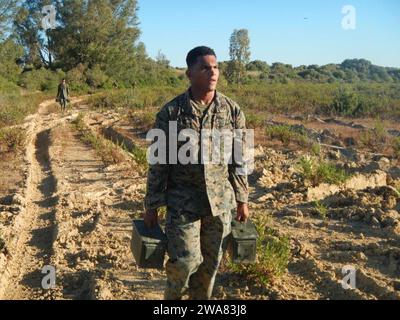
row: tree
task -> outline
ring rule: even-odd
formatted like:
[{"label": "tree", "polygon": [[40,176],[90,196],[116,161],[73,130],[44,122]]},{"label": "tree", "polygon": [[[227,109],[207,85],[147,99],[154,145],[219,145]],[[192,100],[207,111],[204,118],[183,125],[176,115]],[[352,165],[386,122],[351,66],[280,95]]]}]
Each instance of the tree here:
[{"label": "tree", "polygon": [[143,58],[143,47],[135,44],[140,34],[137,19],[137,5],[136,0],[98,0],[94,1],[64,0],[56,4],[58,28],[50,31],[50,47],[57,61],[57,65],[65,70],[70,70],[82,64],[89,69],[96,69],[97,74],[103,72],[109,77],[113,77],[117,84],[124,83],[128,85],[134,83],[135,69],[140,67],[141,63],[138,59]]},{"label": "tree", "polygon": [[11,21],[13,18],[16,12],[17,8],[18,0],[1,0],[0,3],[0,40],[4,39],[6,35],[7,31],[11,30],[10,29]]},{"label": "tree", "polygon": [[52,0],[42,0],[32,1],[27,0],[22,1],[16,14],[14,22],[14,32],[19,44],[25,48],[25,56],[24,61],[26,65],[35,67],[37,69],[43,66],[51,66],[51,54],[48,47],[48,36],[46,31],[42,29],[42,21],[43,17],[42,10],[44,6],[51,4]]},{"label": "tree", "polygon": [[227,67],[226,72],[226,76],[229,82],[240,84],[246,69],[246,65],[250,62],[250,41],[249,37],[248,30],[244,29],[235,29],[232,34],[230,40],[230,60]]},{"label": "tree", "polygon": [[267,63],[267,62],[259,60],[255,60],[253,61],[252,61],[246,65],[246,70],[249,71],[258,71],[263,73],[267,73],[269,70],[269,66]]},{"label": "tree", "polygon": [[18,64],[19,59],[23,56],[23,49],[20,45],[19,47],[12,39],[8,39],[0,44],[0,58],[1,56],[0,65],[0,76],[12,82],[16,83],[21,70],[20,66]]},{"label": "tree", "polygon": [[165,54],[164,55],[160,49],[158,52],[158,54],[156,58],[157,63],[161,66],[165,67],[169,67],[170,62],[167,58]]}]

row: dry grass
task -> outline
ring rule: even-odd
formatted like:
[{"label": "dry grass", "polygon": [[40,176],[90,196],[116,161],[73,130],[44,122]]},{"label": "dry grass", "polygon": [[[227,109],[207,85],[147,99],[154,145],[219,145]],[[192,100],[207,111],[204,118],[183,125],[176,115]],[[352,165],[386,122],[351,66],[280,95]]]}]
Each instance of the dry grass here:
[{"label": "dry grass", "polygon": [[82,141],[92,146],[96,152],[101,158],[104,164],[108,165],[120,163],[124,161],[125,159],[119,147],[115,145],[110,141],[102,138],[92,133],[89,128],[87,128],[83,120],[84,115],[80,113],[77,119],[73,123],[75,127],[80,133],[80,137]]},{"label": "dry grass", "polygon": [[4,128],[0,129],[0,150],[3,150],[7,152],[12,151],[16,151],[20,149],[25,146],[26,136],[26,134],[24,130],[20,128],[16,127],[12,128]]}]

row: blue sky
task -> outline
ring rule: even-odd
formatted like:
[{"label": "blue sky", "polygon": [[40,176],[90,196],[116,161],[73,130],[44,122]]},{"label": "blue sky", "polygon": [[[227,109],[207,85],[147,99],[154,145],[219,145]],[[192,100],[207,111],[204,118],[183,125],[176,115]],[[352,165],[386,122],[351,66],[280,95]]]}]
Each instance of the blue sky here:
[{"label": "blue sky", "polygon": [[[278,1],[256,0],[201,0],[197,1],[185,0],[139,0],[139,10],[138,15],[142,32],[141,40],[145,43],[148,54],[154,58],[160,49],[171,62],[172,66],[185,67],[185,58],[188,51],[198,45],[207,45],[215,49],[220,61],[229,59],[229,38],[234,29],[247,28],[249,32],[251,43],[251,60],[260,59],[269,63],[278,62],[288,63],[293,65],[339,63],[348,58],[365,58],[378,65],[400,67],[400,0],[394,0],[284,0]],[[356,30],[343,30],[342,25],[342,7],[350,4],[356,9]]]}]

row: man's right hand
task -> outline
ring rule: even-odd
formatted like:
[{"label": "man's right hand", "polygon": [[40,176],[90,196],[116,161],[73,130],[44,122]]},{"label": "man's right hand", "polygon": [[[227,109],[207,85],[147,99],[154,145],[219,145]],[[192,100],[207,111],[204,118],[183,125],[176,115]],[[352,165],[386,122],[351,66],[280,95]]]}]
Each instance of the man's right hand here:
[{"label": "man's right hand", "polygon": [[144,216],[144,222],[147,228],[152,228],[156,226],[158,222],[158,210],[156,209],[147,209]]}]

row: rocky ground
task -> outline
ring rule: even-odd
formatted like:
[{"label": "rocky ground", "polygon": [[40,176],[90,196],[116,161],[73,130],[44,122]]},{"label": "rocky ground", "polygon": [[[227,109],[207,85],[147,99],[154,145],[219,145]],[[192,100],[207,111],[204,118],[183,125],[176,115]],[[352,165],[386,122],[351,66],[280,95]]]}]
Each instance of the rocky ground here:
[{"label": "rocky ground", "polygon": [[[81,111],[85,113],[84,122],[91,132],[101,138],[122,142],[130,149],[134,146],[145,147],[145,126],[112,111],[98,112],[89,110],[83,98],[73,100],[74,106],[67,114],[61,115],[51,107],[52,101],[42,103],[37,114],[26,119],[27,143],[25,152],[1,164],[2,177],[0,195],[0,299],[161,299],[165,278],[164,272],[138,269],[130,252],[131,220],[142,213],[145,188],[145,173],[130,155],[121,149],[122,156],[116,164],[105,163],[93,147],[82,139],[73,122]],[[343,185],[323,184],[315,186],[306,183],[298,174],[298,159],[308,151],[264,142],[256,145],[255,172],[250,176],[251,196],[250,208],[253,215],[267,217],[269,227],[290,240],[290,259],[286,273],[266,286],[229,271],[223,264],[214,295],[219,299],[400,299],[400,203],[399,199],[400,173],[397,159],[345,145],[346,136],[336,134],[333,120],[327,128],[310,127],[310,120],[282,118],[272,120],[298,125],[298,120],[315,133],[327,137],[326,146],[338,139],[342,141],[340,148],[322,147],[320,159],[331,159],[351,173],[352,177]],[[41,289],[42,269],[47,264],[56,268],[56,289],[46,290]],[[356,268],[356,289],[346,290],[342,287],[342,268],[347,265]],[[315,201],[324,209],[322,213]]]}]

